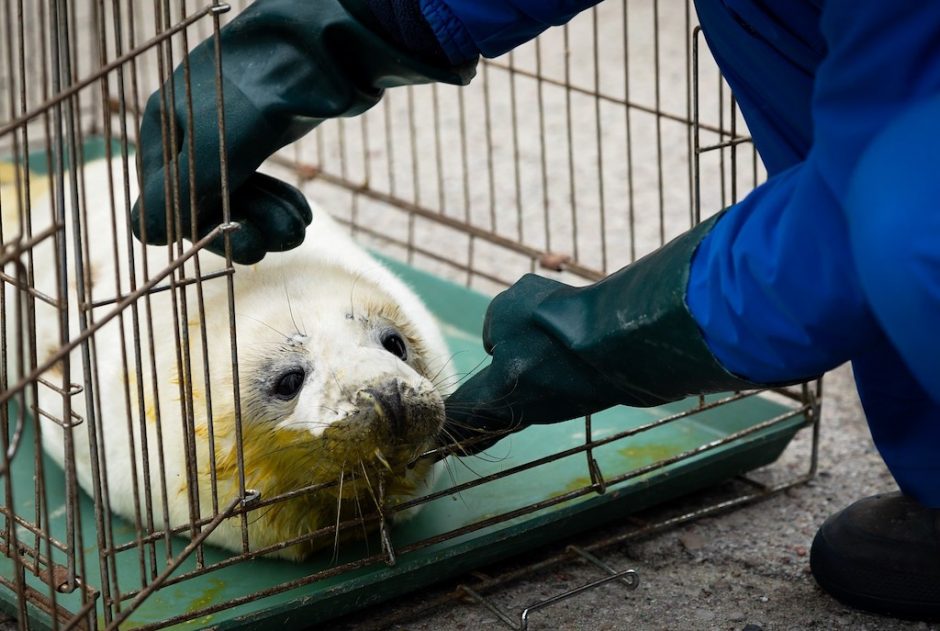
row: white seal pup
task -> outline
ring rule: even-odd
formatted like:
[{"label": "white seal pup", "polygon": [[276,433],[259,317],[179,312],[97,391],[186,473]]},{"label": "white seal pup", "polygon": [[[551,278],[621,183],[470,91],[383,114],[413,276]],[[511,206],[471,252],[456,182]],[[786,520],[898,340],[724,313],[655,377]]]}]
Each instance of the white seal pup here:
[{"label": "white seal pup", "polygon": [[[70,378],[65,380],[60,360],[43,373],[39,393],[43,447],[61,465],[65,457],[64,432],[72,431],[78,484],[93,495],[95,480],[87,430],[90,411],[100,427],[96,439],[104,478],[101,493],[115,513],[142,524],[142,536],[169,526],[191,536],[194,516],[206,523],[240,497],[240,488],[259,491],[262,502],[288,493],[292,497],[249,512],[247,532],[251,551],[277,545],[376,510],[381,487],[387,502],[422,491],[434,466],[414,458],[433,446],[443,424],[447,346],[433,317],[410,289],[357,245],[326,213],[316,209],[304,243],[290,252],[270,254],[256,266],[234,266],[234,303],[239,393],[236,402],[229,320],[229,297],[223,259],[207,252],[198,255],[202,276],[224,273],[202,283],[201,297],[194,282],[179,291],[152,291],[105,324],[90,338],[91,372],[95,385],[91,411],[84,392],[71,397],[73,419],[85,420],[72,430],[62,429],[65,397],[49,385],[84,384],[81,346],[68,355]],[[125,196],[121,163],[101,160],[83,166],[83,224],[86,297],[80,301],[73,272],[68,276],[71,337],[79,334],[79,302],[99,305],[85,311],[89,327],[115,310],[115,304],[132,292],[127,249],[133,249],[137,288],[145,282],[143,255],[151,277],[172,260],[167,247],[143,247],[126,233],[126,201],[137,198],[136,174]],[[36,319],[38,365],[53,359],[60,346],[58,311],[37,300]],[[56,296],[55,250],[49,238],[34,249],[35,287],[47,296]],[[242,518],[225,518],[207,540],[230,550],[243,550]],[[275,549],[275,555],[298,560],[335,539],[332,535]],[[32,201],[33,235],[51,223],[50,197],[42,196]],[[15,235],[16,199],[3,199],[4,235]],[[73,266],[71,207],[67,204],[68,265]],[[241,407],[241,450],[237,442],[236,409]],[[329,488],[295,493],[321,483],[333,483]],[[192,260],[186,266],[187,278],[195,274]]]}]

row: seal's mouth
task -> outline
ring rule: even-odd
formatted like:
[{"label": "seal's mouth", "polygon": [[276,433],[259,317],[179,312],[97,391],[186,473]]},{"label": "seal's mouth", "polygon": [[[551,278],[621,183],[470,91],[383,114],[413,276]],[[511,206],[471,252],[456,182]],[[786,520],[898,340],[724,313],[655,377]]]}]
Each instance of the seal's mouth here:
[{"label": "seal's mouth", "polygon": [[396,380],[366,385],[354,396],[355,409],[341,420],[335,422],[324,432],[323,437],[330,445],[331,459],[342,461],[368,463],[377,469],[398,473],[425,451],[434,445],[443,426],[444,408],[440,395],[432,388],[424,389]]}]

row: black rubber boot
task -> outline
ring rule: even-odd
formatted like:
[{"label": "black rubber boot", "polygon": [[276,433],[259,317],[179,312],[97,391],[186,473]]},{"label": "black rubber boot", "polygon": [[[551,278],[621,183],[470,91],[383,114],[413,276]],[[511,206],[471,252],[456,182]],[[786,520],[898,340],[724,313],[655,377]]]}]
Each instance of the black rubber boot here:
[{"label": "black rubber boot", "polygon": [[940,620],[940,509],[929,509],[898,493],[870,497],[859,501],[829,518],[818,531],[812,545],[810,564],[814,577],[822,588],[837,599],[852,607],[888,616],[926,620]]}]

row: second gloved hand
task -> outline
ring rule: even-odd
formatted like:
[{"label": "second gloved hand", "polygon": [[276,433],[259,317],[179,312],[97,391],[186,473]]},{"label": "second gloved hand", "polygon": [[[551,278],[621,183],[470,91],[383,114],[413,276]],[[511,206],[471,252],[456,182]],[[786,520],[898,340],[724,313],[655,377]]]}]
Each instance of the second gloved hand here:
[{"label": "second gloved hand", "polygon": [[549,301],[576,299],[578,289],[530,273],[493,300],[487,311],[483,333],[484,350],[493,357],[491,363],[464,383],[446,402],[448,418],[447,430],[457,438],[468,438],[481,431],[517,430],[534,423],[550,423],[564,420],[612,406],[618,402],[617,387],[570,349],[539,321],[539,310]]},{"label": "second gloved hand", "polygon": [[507,433],[533,424],[558,422],[595,412],[620,404],[641,407],[656,406],[695,394],[760,387],[725,370],[709,350],[685,302],[691,260],[697,246],[718,219],[718,215],[652,253],[595,284],[577,288],[529,274],[493,300],[485,318],[483,337],[485,350],[493,356],[492,363],[460,386],[447,400],[444,439],[470,440],[456,453],[474,453],[486,448]]},{"label": "second gloved hand", "polygon": [[[291,185],[256,172],[261,163],[276,151],[304,135],[327,118],[357,115],[377,103],[387,87],[435,81],[464,84],[472,77],[474,64],[447,69],[411,56],[388,43],[379,33],[383,30],[361,0],[257,0],[221,30],[221,86],[224,97],[225,150],[232,219],[240,228],[231,234],[232,256],[237,263],[257,263],[267,252],[286,250],[300,245],[312,216],[304,196]],[[173,210],[178,199],[182,236],[191,239],[193,222],[199,239],[223,222],[219,127],[217,107],[215,39],[210,37],[191,52],[187,61],[191,90],[187,93],[184,66],[179,66],[164,87],[150,97],[142,119],[139,148],[142,170],[142,193],[134,207],[131,224],[136,236],[156,245],[174,239]],[[221,236],[208,247],[219,254],[224,250]],[[192,119],[188,112],[188,98],[192,99]],[[196,200],[195,222],[190,199]]]}]

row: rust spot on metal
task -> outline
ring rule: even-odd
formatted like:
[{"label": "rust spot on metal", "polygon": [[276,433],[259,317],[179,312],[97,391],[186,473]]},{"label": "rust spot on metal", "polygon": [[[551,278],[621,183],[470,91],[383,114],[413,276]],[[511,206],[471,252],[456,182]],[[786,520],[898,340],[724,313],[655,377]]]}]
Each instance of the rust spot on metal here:
[{"label": "rust spot on metal", "polygon": [[70,585],[68,569],[65,566],[57,565],[51,570],[52,579],[52,583],[56,590],[61,593],[69,593],[79,586],[79,582],[77,581],[73,584]]},{"label": "rust spot on metal", "polygon": [[541,268],[554,271],[563,271],[567,265],[573,258],[569,255],[561,253],[545,252],[539,258],[539,264]]},{"label": "rust spot on metal", "polygon": [[298,164],[295,169],[295,173],[303,180],[311,180],[316,178],[320,173],[320,169],[316,166],[305,164]]}]

